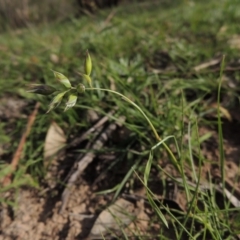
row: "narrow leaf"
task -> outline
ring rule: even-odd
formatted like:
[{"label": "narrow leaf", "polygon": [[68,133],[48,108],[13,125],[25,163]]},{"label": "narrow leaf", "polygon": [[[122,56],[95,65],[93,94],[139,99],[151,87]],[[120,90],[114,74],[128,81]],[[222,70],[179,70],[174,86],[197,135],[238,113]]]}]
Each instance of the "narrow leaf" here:
[{"label": "narrow leaf", "polygon": [[49,106],[49,108],[47,112],[48,113],[54,108],[58,106],[61,102],[63,97],[67,91],[63,92],[62,92],[56,95],[53,99]]},{"label": "narrow leaf", "polygon": [[67,111],[70,107],[71,108],[76,104],[77,100],[77,95],[78,94],[74,93],[70,95],[69,94],[68,102],[66,104],[65,110],[63,111]]},{"label": "narrow leaf", "polygon": [[55,92],[56,91],[57,91],[54,87],[47,85],[35,84],[31,84],[33,85],[30,85],[28,90],[27,91],[27,92],[39,94],[44,95],[49,95]]},{"label": "narrow leaf", "polygon": [[54,74],[54,75],[58,81],[66,87],[69,88],[71,88],[71,84],[67,77],[64,75],[58,72],[54,71],[53,70]]}]

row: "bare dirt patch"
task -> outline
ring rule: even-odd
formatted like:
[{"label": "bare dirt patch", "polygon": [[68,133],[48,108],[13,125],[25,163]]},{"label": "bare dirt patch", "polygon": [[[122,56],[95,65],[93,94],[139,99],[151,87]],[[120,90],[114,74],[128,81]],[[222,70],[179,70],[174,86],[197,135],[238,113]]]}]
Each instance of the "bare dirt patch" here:
[{"label": "bare dirt patch", "polygon": [[[96,238],[87,238],[92,227],[97,217],[111,202],[112,195],[97,195],[94,193],[104,186],[97,184],[93,185],[94,179],[89,182],[89,176],[87,181],[80,177],[71,192],[67,206],[64,212],[60,214],[62,186],[57,185],[53,189],[42,188],[42,190],[30,189],[21,189],[14,194],[9,193],[5,195],[5,199],[16,199],[16,205],[12,207],[3,204],[1,208],[1,232],[0,239],[75,239],[98,239]],[[239,199],[240,195],[239,166],[239,154],[240,144],[235,132],[237,126],[232,127],[227,122],[222,126],[226,137],[224,140],[224,148],[226,156],[226,184],[230,192]],[[121,195],[129,201],[133,201],[137,214],[135,219],[129,226],[129,235],[133,231],[137,229],[152,239],[154,235],[162,226],[158,224],[153,224],[149,227],[152,213],[150,208],[146,201],[144,188],[139,186],[130,193]],[[209,176],[212,177],[211,182],[218,183],[220,178],[219,167],[218,140],[216,130],[207,128],[200,128],[200,135],[208,132],[212,132],[212,137],[202,145],[202,152],[205,157],[210,160],[209,164],[202,165],[202,179],[209,183]],[[151,188],[162,201],[171,208],[185,212],[187,208],[186,197],[180,187],[170,181],[167,188],[167,192],[163,193],[164,188],[160,179],[150,185]],[[161,167],[170,174],[177,177],[174,169],[170,164],[160,160]],[[108,187],[106,181],[109,177],[105,175],[104,187]],[[96,166],[92,165],[87,171],[93,171]],[[185,174],[190,176],[190,172]],[[112,177],[110,181],[115,181]]]}]

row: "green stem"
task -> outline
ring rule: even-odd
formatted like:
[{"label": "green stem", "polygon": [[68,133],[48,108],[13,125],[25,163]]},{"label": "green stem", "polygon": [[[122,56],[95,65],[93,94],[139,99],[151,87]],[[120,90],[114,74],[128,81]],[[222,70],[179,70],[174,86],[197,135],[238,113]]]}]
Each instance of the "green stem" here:
[{"label": "green stem", "polygon": [[[151,128],[158,142],[162,140],[158,134],[155,128],[149,119],[140,107],[127,97],[124,95],[120,93],[109,89],[97,88],[87,88],[84,90],[98,90],[112,93],[121,97],[126,101],[135,107],[144,117],[147,121]],[[177,160],[174,155],[172,151],[170,149],[164,141],[163,143],[162,143],[165,148],[171,157],[173,161],[174,164],[180,172],[182,172],[178,164]]]},{"label": "green stem", "polygon": [[121,97],[126,101],[128,102],[140,111],[141,113],[145,118],[149,124],[151,128],[154,133],[155,136],[158,141],[161,141],[161,139],[158,134],[155,128],[149,119],[139,106],[132,101],[128,98],[122,94],[118,92],[108,89],[96,88],[88,88],[84,89],[87,91],[88,90],[98,90],[112,93]]}]

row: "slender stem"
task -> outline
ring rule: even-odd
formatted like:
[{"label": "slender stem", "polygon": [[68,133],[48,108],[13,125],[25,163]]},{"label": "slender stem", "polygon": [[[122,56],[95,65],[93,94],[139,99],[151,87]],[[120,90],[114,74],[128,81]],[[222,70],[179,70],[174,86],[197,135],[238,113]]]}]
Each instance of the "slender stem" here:
[{"label": "slender stem", "polygon": [[[139,111],[144,117],[147,121],[151,128],[158,142],[162,140],[161,139],[157,132],[155,128],[149,119],[140,107],[131,100],[122,94],[118,92],[109,89],[97,88],[87,88],[84,90],[98,90],[112,93],[121,97],[126,101],[132,105],[137,109],[139,110]],[[177,160],[174,155],[172,151],[170,149],[164,141],[163,143],[162,143],[165,148],[171,157],[173,161],[173,163],[180,173],[182,173],[182,171],[178,164]]]},{"label": "slender stem", "polygon": [[222,178],[223,190],[225,187],[225,173],[224,169],[225,163],[225,159],[223,147],[223,138],[222,123],[220,109],[220,100],[221,88],[222,84],[224,67],[225,61],[225,55],[223,55],[220,70],[220,77],[218,87],[217,104],[217,110],[218,116],[217,114],[218,120],[218,125],[219,143],[219,151],[220,155],[221,171]]},{"label": "slender stem", "polygon": [[132,101],[128,98],[122,94],[118,92],[108,89],[96,88],[87,88],[84,90],[98,90],[112,93],[117,95],[121,97],[126,101],[128,102],[140,111],[145,118],[149,124],[151,128],[154,133],[155,136],[158,141],[161,141],[161,139],[158,134],[155,128],[149,119],[139,106]]},{"label": "slender stem", "polygon": [[[222,189],[225,189],[225,156],[223,146],[223,124],[222,122],[220,109],[221,105],[221,99],[220,99],[222,83],[223,79],[223,75],[225,62],[225,55],[223,55],[220,70],[220,77],[218,86],[217,105],[217,112],[218,124],[219,148],[220,162],[220,166],[222,181]],[[226,194],[224,194],[224,199],[225,209],[228,209],[229,207],[228,200],[227,202]],[[227,225],[229,223],[228,220],[229,216],[227,211],[225,217]]]}]

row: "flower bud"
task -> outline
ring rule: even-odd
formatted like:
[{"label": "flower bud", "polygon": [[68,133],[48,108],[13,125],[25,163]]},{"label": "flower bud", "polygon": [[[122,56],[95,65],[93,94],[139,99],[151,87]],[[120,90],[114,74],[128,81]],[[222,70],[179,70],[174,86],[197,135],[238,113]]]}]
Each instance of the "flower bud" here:
[{"label": "flower bud", "polygon": [[69,96],[68,100],[66,104],[65,110],[63,111],[66,111],[71,108],[76,104],[77,100],[77,93],[75,93],[77,92],[73,93],[70,95]]},{"label": "flower bud", "polygon": [[85,91],[85,86],[84,85],[80,83],[81,84],[78,84],[77,88],[77,92],[80,93],[84,93]]},{"label": "flower bud", "polygon": [[90,76],[92,69],[92,63],[90,55],[87,49],[86,53],[85,64],[85,74],[89,76]]},{"label": "flower bud", "polygon": [[67,77],[60,73],[53,70],[52,70],[54,74],[54,75],[58,81],[62,84],[67,88],[71,88],[71,84]]}]

